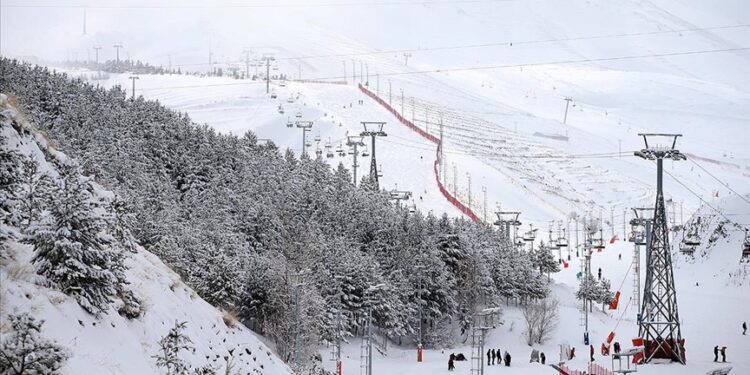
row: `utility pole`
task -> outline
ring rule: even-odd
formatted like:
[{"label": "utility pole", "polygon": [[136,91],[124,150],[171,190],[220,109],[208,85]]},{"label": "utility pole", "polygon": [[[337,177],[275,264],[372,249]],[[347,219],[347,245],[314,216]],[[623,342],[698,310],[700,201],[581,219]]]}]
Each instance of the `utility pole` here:
[{"label": "utility pole", "polygon": [[344,72],[343,76],[344,78],[344,82],[347,82],[348,79],[346,65],[346,61],[344,60],[342,60],[343,68],[343,72]]},{"label": "utility pole", "polygon": [[364,73],[363,64],[362,60],[359,60],[360,70],[360,84],[365,83],[363,82],[364,78],[363,75],[364,77],[363,71]]},{"label": "utility pole", "polygon": [[357,159],[359,153],[358,146],[365,146],[362,136],[347,136],[347,146],[353,147],[353,167],[352,165],[353,173],[353,182],[355,187],[357,184],[357,170],[358,166]]},{"label": "utility pole", "polygon": [[444,187],[446,184],[446,178],[445,174],[446,168],[446,164],[444,150],[444,141],[443,122],[442,113],[439,122],[439,136],[440,134],[439,143],[440,165],[442,169],[441,175],[443,182]]},{"label": "utility pole", "polygon": [[123,45],[121,44],[114,44],[113,46],[116,50],[116,63],[119,67],[120,60],[119,59],[119,53],[121,48],[123,48]]},{"label": "utility pole", "polygon": [[366,71],[366,75],[365,86],[369,87],[369,77],[370,79],[369,72],[369,64],[366,63],[365,66]]},{"label": "utility pole", "polygon": [[487,190],[486,186],[482,186],[483,198],[483,218],[484,222],[487,222]]},{"label": "utility pole", "polygon": [[611,207],[610,210],[611,215],[611,219],[610,223],[611,229],[612,237],[615,237],[615,233],[614,214],[614,207]]},{"label": "utility pole", "polygon": [[457,167],[455,163],[453,163],[453,183],[454,193],[454,197],[458,198],[457,187]]},{"label": "utility pole", "polygon": [[[685,364],[684,343],[682,337],[677,303],[668,233],[667,219],[665,209],[662,183],[663,179],[663,159],[670,159],[674,161],[685,160],[686,156],[674,147],[680,134],[648,134],[638,134],[644,138],[645,148],[633,154],[650,161],[656,161],[657,167],[657,192],[654,213],[653,232],[648,242],[646,266],[646,277],[639,326],[639,337],[643,338],[645,346],[644,362],[648,363],[655,358],[665,358]],[[663,140],[667,138],[667,144],[656,144],[651,147],[648,142],[654,138]]]},{"label": "utility pole", "polygon": [[313,125],[313,121],[296,121],[296,127],[302,129],[302,155],[306,155],[307,154],[306,149],[306,133],[310,131]]},{"label": "utility pole", "polygon": [[408,59],[413,55],[410,53],[403,53],[403,55],[405,59],[405,66],[408,66]]},{"label": "utility pole", "polygon": [[390,79],[388,80],[389,92],[389,105],[392,105],[392,83]]},{"label": "utility pole", "polygon": [[264,54],[261,60],[265,60],[266,64],[266,93],[268,94],[270,91],[270,65],[271,61],[275,61],[274,55],[270,54]]},{"label": "utility pole", "polygon": [[377,170],[376,155],[376,136],[384,137],[388,135],[382,130],[386,122],[360,122],[363,125],[364,131],[359,134],[363,137],[370,136],[371,138],[371,155],[370,177],[375,186],[376,189],[379,189],[379,175]]},{"label": "utility pole", "polygon": [[249,55],[252,51],[248,49],[243,49],[243,53],[245,54],[245,58],[246,72],[245,78],[248,79],[250,76],[249,71],[250,63],[250,59]]},{"label": "utility pole", "polygon": [[352,59],[352,66],[353,78],[353,82],[355,85],[357,84],[356,69],[355,61],[356,60]]},{"label": "utility pole", "polygon": [[131,79],[132,83],[132,99],[134,102],[135,98],[135,81],[139,79],[139,77],[137,76],[130,76],[129,79]]},{"label": "utility pole", "polygon": [[87,25],[86,12],[86,8],[84,8],[83,11],[83,35],[87,35]]},{"label": "utility pole", "polygon": [[471,208],[472,201],[471,190],[471,176],[469,172],[466,173],[467,179],[468,188],[467,186],[468,194],[468,204],[467,206],[470,210]]},{"label": "utility pole", "polygon": [[563,122],[564,125],[566,125],[566,123],[568,111],[569,106],[572,99],[571,97],[565,97],[564,99],[566,102],[565,112]]},{"label": "utility pole", "polygon": [[[422,322],[423,318],[422,295],[424,280],[424,265],[419,264],[415,266],[418,273],[418,338],[417,343],[418,347],[418,351],[422,349],[423,341],[423,337]],[[418,355],[418,361],[421,362],[421,356]]]},{"label": "utility pole", "polygon": [[403,117],[405,113],[404,112],[404,103],[405,103],[404,99],[404,95],[403,88],[400,89],[401,95],[401,116]]}]

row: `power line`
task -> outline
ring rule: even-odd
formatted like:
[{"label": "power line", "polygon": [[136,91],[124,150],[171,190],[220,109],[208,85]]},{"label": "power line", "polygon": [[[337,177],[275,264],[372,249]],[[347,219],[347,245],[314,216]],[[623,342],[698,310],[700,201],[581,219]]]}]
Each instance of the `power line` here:
[{"label": "power line", "polygon": [[93,9],[139,9],[143,10],[158,9],[241,9],[246,8],[250,9],[267,8],[295,8],[346,7],[369,6],[396,6],[409,5],[413,6],[432,5],[479,4],[488,3],[512,2],[515,0],[422,0],[418,1],[408,0],[397,0],[393,1],[366,1],[358,2],[354,1],[344,2],[329,2],[311,3],[307,2],[287,3],[247,4],[228,4],[206,5],[105,5],[61,4],[5,4],[0,7],[5,8],[33,8],[78,9],[82,8]]},{"label": "power line", "polygon": [[[558,60],[537,62],[479,66],[422,70],[403,72],[380,73],[381,76],[393,76],[416,75],[432,73],[438,73],[468,71],[487,70],[550,65],[559,65],[581,63],[627,60],[656,57],[665,57],[684,56],[702,54],[741,51],[750,50],[750,46],[734,48],[702,50],[662,53],[620,56],[597,58]],[[181,86],[171,87],[176,89],[181,88],[209,87],[214,86],[244,85],[256,83],[257,82],[244,82],[240,83],[213,84],[190,86]],[[324,77],[310,78],[310,80],[317,80],[321,81],[330,80],[339,80],[348,78],[341,76]]]},{"label": "power line", "polygon": [[697,166],[706,173],[724,186],[739,197],[748,204],[750,205],[750,200],[746,199],[742,194],[740,194],[733,189],[729,187],[729,184],[721,180],[707,170],[702,166],[696,162],[693,158],[688,158],[691,162]]},{"label": "power line", "polygon": [[663,172],[670,176],[670,177],[689,192],[698,198],[701,202],[721,216],[729,222],[739,226],[744,226],[728,218],[725,214],[702,198],[701,196],[691,189],[679,179],[671,173],[664,168]]},{"label": "power line", "polygon": [[[365,52],[310,55],[294,57],[285,57],[277,58],[277,60],[292,60],[349,57],[382,55],[382,54],[405,53],[438,51],[493,47],[507,45],[522,45],[587,40],[627,37],[693,32],[729,29],[750,27],[750,23],[733,25],[718,26],[699,28],[692,28],[669,30],[663,30],[599,35],[562,38],[555,38],[532,40],[526,40],[516,41],[510,40],[475,44],[429,47],[413,49],[395,49]],[[197,66],[206,65],[206,63],[191,63],[187,64],[177,64],[180,66]],[[230,64],[236,62],[224,62]]]}]

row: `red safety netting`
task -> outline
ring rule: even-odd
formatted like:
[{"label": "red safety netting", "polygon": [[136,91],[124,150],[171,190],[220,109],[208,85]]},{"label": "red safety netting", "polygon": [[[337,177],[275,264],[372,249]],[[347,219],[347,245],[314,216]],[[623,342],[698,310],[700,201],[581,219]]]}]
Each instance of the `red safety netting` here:
[{"label": "red safety netting", "polygon": [[437,184],[442,195],[455,207],[461,212],[467,216],[472,220],[476,222],[480,221],[478,216],[469,208],[452,195],[449,192],[443,185],[441,181],[438,165],[440,164],[440,158],[439,139],[433,135],[428,133],[414,124],[410,121],[402,116],[398,111],[377,95],[360,84],[357,87],[366,95],[377,102],[397,118],[398,121],[429,141],[439,145],[436,154],[436,159],[434,163],[434,172]]}]

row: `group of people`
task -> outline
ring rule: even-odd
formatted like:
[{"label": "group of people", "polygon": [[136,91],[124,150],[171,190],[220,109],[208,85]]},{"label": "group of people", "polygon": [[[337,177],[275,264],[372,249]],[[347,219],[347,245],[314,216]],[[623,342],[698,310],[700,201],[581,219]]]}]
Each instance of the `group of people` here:
[{"label": "group of people", "polygon": [[511,356],[506,350],[504,354],[498,349],[493,350],[492,348],[487,351],[487,365],[493,365],[497,362],[498,365],[502,365],[504,360],[506,367],[509,367],[511,363]]},{"label": "group of people", "polygon": [[722,362],[726,362],[726,346],[722,346],[721,349],[718,345],[714,347],[714,362],[718,362],[718,358],[719,354],[721,354],[722,360]]}]

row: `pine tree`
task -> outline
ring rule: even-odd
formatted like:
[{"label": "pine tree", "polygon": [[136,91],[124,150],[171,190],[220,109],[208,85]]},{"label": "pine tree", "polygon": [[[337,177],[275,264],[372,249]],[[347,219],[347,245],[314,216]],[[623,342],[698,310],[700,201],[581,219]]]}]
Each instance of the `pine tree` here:
[{"label": "pine tree", "polygon": [[600,286],[593,276],[594,275],[589,274],[588,277],[583,277],[580,284],[579,288],[576,293],[576,298],[580,300],[589,302],[594,301],[599,301],[601,295]]},{"label": "pine tree", "polygon": [[[20,157],[16,151],[7,149],[6,150],[7,140],[0,132],[0,259],[6,257],[7,247],[7,241],[10,235],[2,228],[2,224],[11,224],[15,221],[14,217],[14,201],[17,197],[19,180],[18,171],[20,164]],[[0,127],[0,131],[3,131],[2,127]],[[0,121],[2,118],[0,113]]]},{"label": "pine tree", "polygon": [[555,259],[554,255],[552,253],[552,248],[547,246],[541,245],[537,253],[537,259],[539,270],[542,275],[546,273],[548,277],[548,283],[550,280],[550,274],[560,272],[560,266],[559,261]]},{"label": "pine tree", "polygon": [[186,322],[182,322],[175,322],[175,326],[164,336],[160,339],[158,343],[160,351],[157,355],[152,356],[156,361],[157,367],[163,367],[166,371],[167,375],[185,375],[189,373],[190,365],[178,355],[184,350],[188,351],[193,349],[192,344],[192,340],[183,332],[186,326]]},{"label": "pine tree", "polygon": [[103,311],[112,301],[112,297],[116,294],[118,286],[117,269],[124,269],[123,258],[110,247],[111,239],[103,233],[106,224],[100,217],[96,216],[87,184],[79,177],[77,166],[67,165],[60,169],[60,185],[54,191],[54,199],[50,205],[49,214],[39,223],[33,224],[29,229],[27,237],[24,241],[34,246],[35,253],[32,262],[37,265],[37,273],[44,276],[63,292],[74,297],[83,309],[93,314]]},{"label": "pine tree", "polygon": [[69,356],[66,350],[61,346],[52,341],[47,340],[41,337],[41,331],[44,321],[36,321],[34,317],[26,313],[18,315],[10,315],[8,318],[11,328],[10,332],[0,344],[0,374],[18,375],[27,374],[60,374],[59,370],[65,363]]}]

